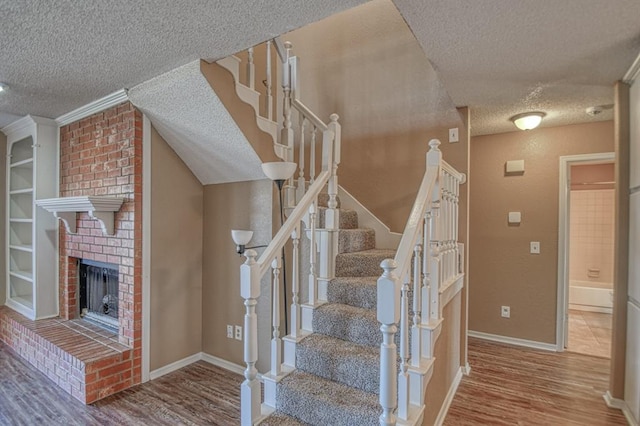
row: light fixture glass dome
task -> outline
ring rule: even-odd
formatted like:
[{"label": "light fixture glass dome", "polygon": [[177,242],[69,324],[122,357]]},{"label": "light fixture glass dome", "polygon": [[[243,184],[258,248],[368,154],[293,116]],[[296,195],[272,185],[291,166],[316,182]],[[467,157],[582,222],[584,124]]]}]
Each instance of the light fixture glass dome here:
[{"label": "light fixture glass dome", "polygon": [[274,181],[283,180],[289,179],[294,173],[297,167],[297,164],[293,162],[285,162],[282,161],[278,162],[272,162],[262,163],[262,169],[265,175],[270,179]]},{"label": "light fixture glass dome", "polygon": [[249,243],[253,235],[253,231],[247,230],[231,230],[232,239],[236,244],[241,246],[245,245]]},{"label": "light fixture glass dome", "polygon": [[546,114],[542,112],[529,112],[527,113],[523,113],[512,117],[511,120],[520,130],[530,130],[535,128],[539,126],[543,118]]}]

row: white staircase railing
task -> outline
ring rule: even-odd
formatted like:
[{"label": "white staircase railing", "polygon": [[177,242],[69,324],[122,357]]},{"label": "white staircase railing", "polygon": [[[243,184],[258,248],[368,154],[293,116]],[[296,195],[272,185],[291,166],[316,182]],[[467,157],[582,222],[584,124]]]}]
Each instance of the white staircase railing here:
[{"label": "white staircase railing", "polygon": [[[341,130],[337,114],[331,114],[329,123],[324,122],[300,101],[296,84],[298,58],[291,55],[292,45],[275,39],[266,43],[266,72],[263,119],[273,120],[273,96],[271,80],[276,71],[271,61],[271,48],[275,46],[281,64],[283,118],[279,137],[274,141],[277,154],[285,161],[298,162],[297,174],[284,185],[287,203],[288,218],[259,258],[256,251],[251,249],[245,251],[246,262],[241,266],[241,294],[245,306],[244,329],[244,343],[245,379],[241,386],[241,425],[254,425],[262,416],[275,409],[276,384],[295,368],[295,345],[309,330],[310,317],[305,312],[323,302],[325,292],[319,290],[319,281],[326,282],[335,274],[335,257],[337,253],[337,234],[339,219],[337,204],[338,179],[337,170],[340,162]],[[257,378],[258,343],[256,306],[260,295],[260,282],[269,271],[271,275],[271,308],[272,334],[270,352],[270,371],[262,376],[264,383],[264,404],[261,408],[260,382]],[[283,307],[290,310],[290,334],[282,338],[280,327],[281,321],[282,257],[283,249],[290,239],[292,243],[291,305]],[[300,302],[300,275],[302,258],[300,254],[300,238],[304,231],[310,238],[308,287],[309,299],[305,305]],[[318,197],[326,186],[329,197],[328,207],[325,213],[325,232],[317,232]],[[247,52],[246,73],[247,79],[243,85],[251,89],[255,88],[256,68],[253,48]],[[318,165],[316,159],[316,143],[321,144],[321,158]],[[237,67],[238,58],[234,58],[233,65]],[[226,67],[223,60],[217,63]]]},{"label": "white staircase railing", "polygon": [[[381,265],[384,271],[377,284],[377,315],[383,337],[380,352],[380,402],[382,409],[380,425],[407,424],[417,424],[422,418],[427,381],[427,366],[432,362],[434,342],[430,342],[432,327],[442,319],[441,293],[455,282],[460,283],[463,276],[462,245],[458,243],[458,213],[459,185],[465,182],[465,176],[443,161],[438,140],[432,140],[427,154],[426,171],[394,259],[385,259]],[[399,326],[400,336],[400,368],[397,372],[397,349],[394,338]],[[409,312],[409,292],[411,288],[413,294],[412,317]]]}]

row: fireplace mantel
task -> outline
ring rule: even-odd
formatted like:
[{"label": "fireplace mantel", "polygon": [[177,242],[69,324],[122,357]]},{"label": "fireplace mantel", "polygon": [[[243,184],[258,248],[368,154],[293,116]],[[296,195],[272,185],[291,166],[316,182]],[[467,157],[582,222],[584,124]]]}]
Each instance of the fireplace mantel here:
[{"label": "fireplace mantel", "polygon": [[74,197],[67,197],[43,199],[34,201],[37,205],[52,213],[57,218],[61,219],[65,225],[67,231],[72,234],[76,234],[76,213],[81,212],[86,212],[100,223],[103,233],[110,235],[114,235],[114,213],[119,210],[124,201],[124,198],[118,197],[94,196],[76,196]]}]

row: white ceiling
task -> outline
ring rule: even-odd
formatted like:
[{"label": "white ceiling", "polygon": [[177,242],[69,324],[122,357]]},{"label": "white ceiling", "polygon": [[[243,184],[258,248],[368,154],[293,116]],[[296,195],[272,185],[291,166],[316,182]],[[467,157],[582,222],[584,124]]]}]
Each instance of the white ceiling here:
[{"label": "white ceiling", "polygon": [[[363,0],[279,1],[255,0],[233,1],[179,0],[102,1],[94,0],[34,0],[30,1],[0,0],[0,81],[9,85],[9,90],[0,95],[0,128],[26,113],[54,118],[120,89],[132,87],[200,58],[218,58],[364,2]],[[454,104],[471,107],[473,134],[495,133],[513,130],[509,117],[524,110],[539,109],[549,114],[543,125],[552,126],[593,120],[582,111],[589,106],[612,104],[612,84],[622,77],[640,50],[640,2],[636,0],[509,0],[393,0],[440,76]],[[610,109],[594,119],[611,119]]]},{"label": "white ceiling", "polygon": [[548,113],[542,126],[554,126],[613,118],[611,108],[593,119],[584,113],[588,106],[613,104],[613,84],[624,75],[640,51],[640,0],[481,0],[429,0],[393,0],[439,74],[453,101],[458,106],[469,106],[471,110],[472,135],[497,133],[516,130],[508,119],[517,113],[538,110]]}]

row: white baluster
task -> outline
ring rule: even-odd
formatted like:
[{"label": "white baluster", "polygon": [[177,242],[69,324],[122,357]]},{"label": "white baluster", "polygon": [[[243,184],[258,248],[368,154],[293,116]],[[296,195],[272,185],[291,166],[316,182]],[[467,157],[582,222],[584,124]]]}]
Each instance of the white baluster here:
[{"label": "white baluster", "polygon": [[291,336],[295,338],[299,337],[300,331],[301,310],[299,300],[299,264],[300,260],[299,255],[300,225],[298,225],[291,235],[293,245],[292,254],[292,261],[293,265],[292,270],[292,294],[291,317]]},{"label": "white baluster", "polygon": [[258,357],[257,315],[255,309],[260,292],[260,282],[258,274],[258,265],[255,261],[256,251],[250,249],[245,251],[246,262],[240,267],[241,283],[241,296],[244,300],[245,309],[244,322],[244,361],[247,367],[244,372],[245,379],[241,386],[241,426],[252,426],[260,416],[261,392],[261,386],[257,376],[258,371],[255,367]]},{"label": "white baluster", "polygon": [[308,123],[307,119],[300,113],[300,118],[301,124],[300,128],[299,149],[299,172],[297,190],[297,198],[299,201],[306,192],[305,171],[305,134]]},{"label": "white baluster", "polygon": [[246,67],[246,72],[247,84],[246,84],[249,88],[254,89],[255,87],[255,75],[254,52],[254,48],[250,47],[248,50],[248,61]]},{"label": "white baluster", "polygon": [[310,259],[309,282],[309,305],[315,305],[318,297],[317,286],[317,258],[316,235],[316,207],[314,201],[309,208],[309,217],[310,239]]},{"label": "white baluster", "polygon": [[408,298],[409,284],[405,283],[402,288],[400,326],[400,359],[401,357],[400,371],[398,375],[398,417],[403,420],[407,420],[409,415],[409,377],[408,373],[409,351],[409,327]]},{"label": "white baluster", "polygon": [[423,282],[422,271],[422,246],[419,242],[414,249],[414,262],[413,267],[414,271],[413,284],[413,312],[414,310],[412,329],[411,333],[412,337],[411,344],[411,364],[417,367],[420,365],[421,355],[420,351],[421,345],[421,334],[420,330],[422,303],[422,286]]},{"label": "white baluster", "polygon": [[393,271],[398,267],[394,259],[386,259],[380,264],[384,271],[377,283],[377,318],[381,325],[383,340],[380,350],[380,387],[379,400],[383,411],[380,417],[380,425],[396,425],[396,417],[394,413],[397,403],[397,382],[396,367],[397,351],[394,339],[400,314],[400,281]]},{"label": "white baluster", "polygon": [[273,331],[271,343],[271,374],[275,377],[281,373],[282,355],[282,344],[280,336],[280,278],[281,260],[278,255],[272,262],[273,279],[272,292],[272,327]]},{"label": "white baluster", "polygon": [[273,120],[273,108],[272,85],[272,73],[271,52],[271,48],[272,42],[270,39],[266,44],[266,86],[265,109],[267,116],[268,120]]},{"label": "white baluster", "polygon": [[328,184],[328,190],[329,198],[328,207],[331,209],[337,209],[337,203],[338,181],[337,170],[340,162],[341,142],[340,140],[341,136],[341,127],[338,122],[339,116],[335,113],[330,116],[331,121],[329,125],[334,134],[333,145],[331,148],[333,151],[333,160],[330,166],[331,168],[332,174]]},{"label": "white baluster", "polygon": [[316,174],[315,172],[316,166],[316,159],[315,161],[316,153],[316,142],[317,128],[314,124],[311,137],[310,156],[310,185],[314,182]]},{"label": "white baluster", "polygon": [[[441,262],[440,243],[437,241],[432,241],[431,246],[430,282],[430,317],[436,320],[440,318],[439,307],[439,290],[442,282],[441,267]],[[439,218],[436,210],[434,215],[437,223]]]},{"label": "white baluster", "polygon": [[433,218],[431,211],[427,211],[425,217],[425,222],[423,240],[423,250],[422,254],[423,264],[422,266],[423,270],[423,280],[421,292],[422,294],[422,306],[421,310],[422,314],[422,324],[428,324],[430,316],[429,314],[430,310],[430,277],[431,245]]}]

